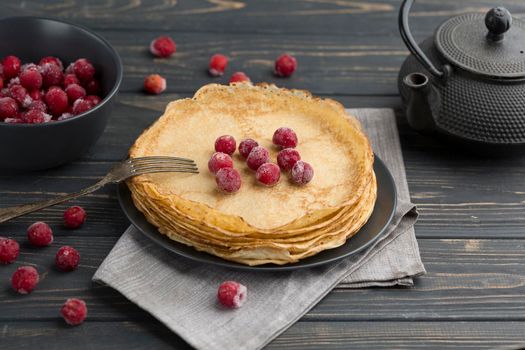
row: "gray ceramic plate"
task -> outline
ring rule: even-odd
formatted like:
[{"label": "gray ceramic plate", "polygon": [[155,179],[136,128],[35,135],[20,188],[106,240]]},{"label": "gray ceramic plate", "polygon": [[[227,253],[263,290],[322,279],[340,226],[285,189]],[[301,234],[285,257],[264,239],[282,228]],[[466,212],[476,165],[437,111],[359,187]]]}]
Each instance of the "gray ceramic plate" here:
[{"label": "gray ceramic plate", "polygon": [[395,211],[397,200],[396,188],[391,174],[382,161],[376,155],[374,167],[377,179],[378,193],[377,200],[371,217],[358,233],[351,238],[342,246],[332,249],[323,251],[318,254],[295,263],[281,266],[270,264],[251,267],[222,259],[204,252],[200,252],[191,247],[174,241],[159,233],[156,228],[147,221],[141,212],[136,209],[131,198],[130,191],[124,183],[118,185],[118,198],[123,211],[131,222],[139,231],[159,245],[176,254],[202,263],[207,263],[231,268],[254,271],[284,271],[316,266],[333,262],[357,253],[364,249],[376,240],[385,232],[393,217]]}]

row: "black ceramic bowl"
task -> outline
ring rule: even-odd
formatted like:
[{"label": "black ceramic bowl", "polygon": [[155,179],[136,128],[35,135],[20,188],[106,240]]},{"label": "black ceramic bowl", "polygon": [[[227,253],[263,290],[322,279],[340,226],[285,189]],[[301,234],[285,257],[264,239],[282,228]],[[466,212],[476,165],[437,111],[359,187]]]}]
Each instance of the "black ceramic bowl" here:
[{"label": "black ceramic bowl", "polygon": [[0,122],[0,172],[4,171],[38,170],[52,167],[69,162],[85,154],[103,133],[122,79],[122,63],[118,54],[108,42],[98,35],[83,27],[51,19],[30,17],[13,17],[0,20],[0,58],[11,54],[18,56],[23,63],[37,62],[44,56],[55,56],[61,59],[65,66],[79,58],[86,58],[92,62],[95,67],[101,83],[101,96],[103,100],[93,109],[85,113],[66,120],[40,124],[11,124]]}]

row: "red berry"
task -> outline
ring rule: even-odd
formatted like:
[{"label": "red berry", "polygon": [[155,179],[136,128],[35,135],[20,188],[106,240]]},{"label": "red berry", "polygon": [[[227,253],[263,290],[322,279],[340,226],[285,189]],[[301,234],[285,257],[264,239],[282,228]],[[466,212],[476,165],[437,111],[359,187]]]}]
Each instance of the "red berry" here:
[{"label": "red berry", "polygon": [[99,96],[93,95],[89,95],[84,98],[84,99],[92,104],[92,106],[95,106],[101,102],[101,98]]},{"label": "red berry", "polygon": [[269,158],[269,153],[267,149],[261,146],[255,146],[251,151],[246,160],[247,164],[249,168],[255,171],[263,164],[268,162]]},{"label": "red berry", "polygon": [[217,296],[220,303],[224,306],[230,308],[240,308],[246,300],[247,296],[247,288],[243,285],[237,282],[233,281],[224,281],[219,287]]},{"label": "red berry", "polygon": [[94,79],[84,85],[87,94],[91,95],[95,95],[99,94],[100,90],[100,84],[98,80]]},{"label": "red berry", "polygon": [[2,63],[3,69],[3,75],[5,80],[8,80],[15,77],[19,74],[21,66],[21,62],[19,58],[15,56],[8,56],[3,59]]},{"label": "red berry", "polygon": [[293,56],[285,54],[279,56],[275,62],[275,66],[274,71],[275,75],[282,77],[288,77],[292,75],[296,69],[297,65],[297,61]]},{"label": "red berry", "polygon": [[229,83],[242,82],[251,82],[250,78],[243,72],[235,72],[230,78]]},{"label": "red berry", "polygon": [[33,98],[33,102],[29,105],[28,110],[39,110],[43,112],[46,112],[47,110],[47,106],[43,101],[39,100],[34,100]]},{"label": "red berry", "polygon": [[78,115],[86,112],[93,108],[93,105],[89,100],[80,98],[74,102],[72,109],[72,111],[74,115]]},{"label": "red berry", "polygon": [[238,149],[242,157],[247,158],[251,151],[254,147],[258,146],[258,143],[254,140],[249,138],[240,142]]},{"label": "red berry", "polygon": [[3,97],[1,98],[0,99],[0,120],[4,120],[6,118],[13,118],[17,116],[19,110],[18,105],[14,99],[10,97]]},{"label": "red berry", "polygon": [[[3,89],[4,84],[3,79],[3,78],[0,73],[0,90]],[[1,93],[0,96],[1,97],[2,97]],[[1,68],[0,70],[1,72]]]},{"label": "red berry", "polygon": [[225,56],[221,54],[215,54],[210,58],[209,65],[209,73],[213,76],[222,76],[227,66],[228,62],[228,58]]},{"label": "red berry", "polygon": [[52,116],[38,109],[28,109],[28,110],[21,114],[20,118],[24,123],[33,124],[37,124],[49,122],[52,120]]},{"label": "red berry", "polygon": [[59,58],[51,56],[46,56],[48,57],[44,57],[39,61],[39,65],[42,66],[46,64],[47,63],[51,63],[56,65],[62,70],[64,69],[62,61]]},{"label": "red berry", "polygon": [[75,229],[79,227],[85,222],[86,218],[86,213],[85,211],[82,207],[78,206],[72,206],[65,211],[63,215],[64,221],[65,226],[72,229]]},{"label": "red berry", "polygon": [[49,225],[43,222],[34,222],[27,230],[28,239],[31,245],[38,246],[49,246],[53,241],[53,233]]},{"label": "red berry", "polygon": [[56,86],[52,86],[47,92],[45,96],[45,101],[48,106],[50,113],[54,116],[58,116],[65,112],[68,108],[68,97],[66,93],[60,88]]},{"label": "red berry", "polygon": [[29,90],[37,90],[41,88],[43,81],[42,76],[38,70],[34,69],[26,69],[21,72],[19,77],[20,81],[20,84],[25,88]]},{"label": "red berry", "polygon": [[150,44],[150,52],[154,55],[158,57],[165,58],[170,56],[175,53],[176,49],[176,45],[174,41],[170,37],[166,36],[160,36],[152,41]]},{"label": "red berry", "polygon": [[41,66],[40,71],[43,81],[43,86],[46,88],[53,86],[60,86],[62,83],[64,75],[62,71],[59,66],[53,63],[46,63]]},{"label": "red berry", "polygon": [[273,163],[265,163],[258,168],[256,172],[256,179],[262,184],[268,186],[273,186],[279,182],[280,176],[280,170],[279,166]]},{"label": "red berry", "polygon": [[21,294],[27,294],[31,292],[36,286],[39,280],[39,276],[37,271],[34,267],[30,266],[22,266],[17,269],[12,275],[11,282],[12,288],[16,291]]},{"label": "red berry", "polygon": [[281,127],[274,132],[273,139],[273,143],[278,146],[280,146],[283,148],[294,148],[296,147],[298,143],[298,139],[296,133],[290,128],[285,127]]},{"label": "red berry", "polygon": [[17,102],[20,107],[27,107],[31,104],[32,100],[27,91],[23,86],[19,85],[12,85],[9,89],[9,95]]},{"label": "red berry", "polygon": [[16,260],[19,254],[19,245],[16,240],[4,237],[0,237],[0,264],[7,264],[11,263]]},{"label": "red berry", "polygon": [[220,169],[225,168],[233,168],[233,160],[228,154],[220,152],[217,152],[213,154],[208,162],[208,167],[209,171],[213,174],[216,174]]},{"label": "red berry", "polygon": [[232,168],[220,168],[216,174],[216,182],[219,190],[229,193],[235,193],[240,189],[241,185],[241,179],[240,175],[238,171]]},{"label": "red berry", "polygon": [[236,147],[236,142],[233,136],[228,135],[224,135],[219,137],[218,137],[215,142],[215,148],[216,152],[220,152],[225,153],[231,156],[235,151]]},{"label": "red berry", "polygon": [[299,153],[296,149],[291,148],[287,148],[280,151],[277,156],[277,162],[279,166],[283,171],[287,171],[291,170],[295,163],[301,159],[301,157]]},{"label": "red berry", "polygon": [[67,74],[64,78],[63,82],[63,86],[66,87],[69,85],[74,84],[80,84],[80,82],[76,76],[77,75],[71,74]]},{"label": "red berry", "polygon": [[76,76],[80,81],[84,82],[88,82],[92,80],[95,74],[95,69],[91,62],[84,58],[83,58],[76,60],[73,65],[73,71]]},{"label": "red berry", "polygon": [[144,87],[145,91],[151,94],[159,94],[163,92],[166,88],[167,87],[166,80],[161,76],[157,74],[153,74],[148,76],[147,76],[144,82]]},{"label": "red berry", "polygon": [[65,91],[68,97],[68,99],[70,103],[74,103],[77,99],[82,98],[87,95],[86,94],[86,90],[81,86],[77,84],[69,84],[65,89]]},{"label": "red berry", "polygon": [[60,313],[66,322],[70,325],[76,326],[84,322],[87,316],[87,310],[86,303],[82,300],[74,298],[71,298],[66,300],[60,311]]},{"label": "red berry", "polygon": [[[43,91],[41,90],[32,90],[28,92],[29,96],[31,97],[32,101],[42,100],[44,95]],[[47,105],[46,108],[47,110]],[[30,108],[29,106],[28,108]]]},{"label": "red berry", "polygon": [[310,164],[300,160],[296,162],[291,171],[291,178],[292,182],[298,185],[304,185],[310,182],[314,175],[314,170]]},{"label": "red berry", "polygon": [[57,252],[55,258],[55,263],[57,268],[62,271],[67,272],[75,270],[78,266],[80,259],[80,255],[78,251],[74,248],[70,246],[62,246]]}]

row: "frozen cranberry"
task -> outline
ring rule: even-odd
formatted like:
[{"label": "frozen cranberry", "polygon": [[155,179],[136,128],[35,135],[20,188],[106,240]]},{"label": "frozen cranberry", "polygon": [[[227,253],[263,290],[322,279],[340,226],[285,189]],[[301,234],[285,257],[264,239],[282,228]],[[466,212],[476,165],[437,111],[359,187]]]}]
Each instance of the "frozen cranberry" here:
[{"label": "frozen cranberry", "polygon": [[31,110],[38,110],[43,112],[47,112],[47,106],[43,101],[39,100],[34,100],[33,98],[33,102],[29,105],[28,109]]},{"label": "frozen cranberry", "polygon": [[20,107],[27,107],[31,104],[32,100],[27,91],[23,86],[19,85],[12,85],[9,89],[9,95],[17,102]]},{"label": "frozen cranberry", "polygon": [[73,75],[75,74],[74,71],[74,62],[68,65],[64,71],[64,72],[66,75],[73,74]]},{"label": "frozen cranberry", "polygon": [[85,99],[80,98],[74,102],[72,110],[72,114],[77,115],[84,113],[88,111],[93,108],[93,104],[89,101]]},{"label": "frozen cranberry", "polygon": [[165,58],[170,56],[175,53],[176,49],[176,43],[168,36],[161,36],[151,41],[150,46],[150,52],[154,55],[158,57]]},{"label": "frozen cranberry", "polygon": [[75,270],[78,266],[80,259],[80,255],[78,251],[74,248],[70,246],[62,246],[57,252],[55,258],[55,263],[57,268],[62,271],[67,272]]},{"label": "frozen cranberry", "polygon": [[63,86],[66,87],[69,85],[74,84],[80,84],[80,82],[76,76],[77,75],[71,74],[66,74],[63,81]]},{"label": "frozen cranberry", "polygon": [[32,91],[28,91],[28,95],[31,97],[32,101],[41,100],[42,100],[44,95],[42,90],[30,90]]},{"label": "frozen cranberry", "polygon": [[21,114],[20,119],[25,123],[32,124],[36,124],[45,123],[51,121],[52,117],[52,116],[39,109],[28,109],[28,110]]},{"label": "frozen cranberry", "polygon": [[23,124],[25,123],[22,119],[18,118],[7,118],[3,121],[6,123],[11,124]]},{"label": "frozen cranberry", "polygon": [[42,66],[48,63],[51,63],[56,65],[62,70],[64,69],[62,61],[59,58],[51,56],[46,56],[48,57],[44,57],[39,61],[39,65]]},{"label": "frozen cranberry", "polygon": [[7,264],[11,263],[16,260],[19,254],[19,245],[16,240],[4,237],[0,237],[0,264]]},{"label": "frozen cranberry", "polygon": [[151,94],[159,94],[163,92],[166,88],[167,87],[166,80],[161,76],[157,74],[153,74],[146,77],[144,83],[144,87],[145,91]]},{"label": "frozen cranberry", "polygon": [[5,80],[8,80],[15,77],[19,74],[21,66],[21,62],[19,58],[15,56],[6,56],[2,61],[3,71],[3,75]]},{"label": "frozen cranberry", "polygon": [[68,108],[68,97],[66,93],[60,88],[56,86],[52,86],[47,92],[45,96],[45,101],[52,115],[58,116],[65,112]]},{"label": "frozen cranberry", "polygon": [[208,167],[209,171],[213,174],[216,174],[220,169],[225,168],[232,168],[233,166],[233,160],[228,154],[220,152],[215,152],[211,157],[208,162]]},{"label": "frozen cranberry", "polygon": [[16,291],[21,294],[27,294],[31,292],[36,286],[39,281],[39,276],[37,271],[34,267],[30,266],[22,266],[17,269],[13,274],[11,278],[11,282],[12,288]]},{"label": "frozen cranberry", "polygon": [[218,137],[215,142],[215,148],[216,152],[220,152],[225,153],[231,156],[235,151],[236,147],[236,142],[233,136],[228,135],[224,135],[219,137]]},{"label": "frozen cranberry", "polygon": [[268,186],[273,186],[279,182],[280,176],[280,170],[279,166],[273,163],[265,163],[258,168],[256,172],[256,179],[262,184]]},{"label": "frozen cranberry", "polygon": [[273,139],[272,139],[274,144],[283,148],[294,148],[296,147],[298,143],[298,139],[296,134],[291,128],[285,127],[281,127],[274,132]]},{"label": "frozen cranberry", "polygon": [[67,228],[75,229],[79,227],[85,222],[86,218],[86,213],[84,209],[82,207],[78,206],[72,206],[65,211],[63,215],[64,223]]},{"label": "frozen cranberry", "polygon": [[242,82],[251,82],[250,78],[243,72],[235,72],[230,78],[229,83]]},{"label": "frozen cranberry", "polygon": [[64,75],[60,67],[53,63],[46,63],[40,67],[40,72],[42,76],[43,82],[43,86],[46,88],[53,86],[60,86],[62,83]]},{"label": "frozen cranberry", "polygon": [[277,156],[277,162],[279,166],[283,171],[287,171],[291,170],[295,163],[301,159],[301,157],[299,153],[296,149],[291,148],[287,148],[280,151]]},{"label": "frozen cranberry", "polygon": [[83,58],[76,60],[73,65],[73,69],[74,73],[79,80],[84,82],[88,82],[92,80],[94,76],[95,72],[95,69],[91,62],[84,58]]},{"label": "frozen cranberry", "polygon": [[100,90],[100,84],[98,80],[94,79],[84,85],[87,94],[91,95],[95,95],[99,94]]},{"label": "frozen cranberry", "polygon": [[87,316],[87,310],[86,303],[82,300],[74,298],[71,298],[66,300],[60,311],[60,314],[69,325],[75,326],[83,323]]},{"label": "frozen cranberry", "polygon": [[216,182],[219,189],[224,192],[231,193],[235,193],[240,189],[241,185],[241,179],[240,175],[238,171],[232,168],[223,168],[219,169],[216,175]]},{"label": "frozen cranberry", "polygon": [[240,142],[238,149],[242,157],[247,158],[251,151],[254,147],[258,146],[258,143],[254,140],[250,138],[249,138]]},{"label": "frozen cranberry", "polygon": [[314,175],[314,170],[310,164],[300,160],[296,162],[291,171],[291,178],[292,182],[298,185],[304,185],[310,182]]},{"label": "frozen cranberry", "polygon": [[268,162],[269,158],[269,153],[267,149],[261,146],[255,146],[251,151],[246,160],[247,164],[249,168],[255,171],[263,164]]},{"label": "frozen cranberry", "polygon": [[280,56],[279,56],[275,62],[275,64],[274,71],[275,75],[282,77],[288,77],[292,75],[296,69],[297,65],[297,61],[296,60],[293,56],[285,54],[284,54]]},{"label": "frozen cranberry", "polygon": [[86,90],[81,86],[77,84],[69,84],[65,89],[65,91],[68,97],[70,103],[74,103],[76,100],[85,96],[86,96]]},{"label": "frozen cranberry", "polygon": [[210,58],[209,65],[209,73],[213,76],[222,76],[227,66],[228,62],[228,58],[225,56],[221,54],[215,54]]},{"label": "frozen cranberry", "polygon": [[34,222],[27,230],[28,239],[31,245],[38,246],[49,246],[53,241],[53,234],[52,230],[49,225],[43,222]]},{"label": "frozen cranberry", "polygon": [[42,76],[38,70],[34,69],[25,69],[25,70],[21,72],[19,77],[21,85],[25,88],[29,90],[33,90],[38,89],[42,86]]},{"label": "frozen cranberry", "polygon": [[17,116],[19,108],[17,103],[13,98],[9,97],[3,97],[1,98],[0,99],[0,120],[4,120],[6,118],[13,118]]},{"label": "frozen cranberry", "polygon": [[219,287],[217,296],[220,303],[224,306],[230,308],[240,308],[246,300],[247,296],[247,290],[246,286],[234,281],[224,281]]},{"label": "frozen cranberry", "polygon": [[101,98],[99,96],[93,95],[89,95],[84,98],[84,99],[89,102],[94,106],[95,106],[101,102]]}]

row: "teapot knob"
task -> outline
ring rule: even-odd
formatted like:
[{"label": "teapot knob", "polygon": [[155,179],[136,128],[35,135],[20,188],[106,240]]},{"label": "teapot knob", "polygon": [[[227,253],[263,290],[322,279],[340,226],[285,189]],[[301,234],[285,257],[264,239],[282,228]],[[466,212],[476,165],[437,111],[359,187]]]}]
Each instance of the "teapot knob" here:
[{"label": "teapot knob", "polygon": [[489,32],[488,32],[487,36],[489,40],[497,42],[502,40],[505,32],[509,30],[512,23],[512,17],[510,13],[506,8],[502,7],[495,7],[488,11],[485,17],[485,24]]}]

